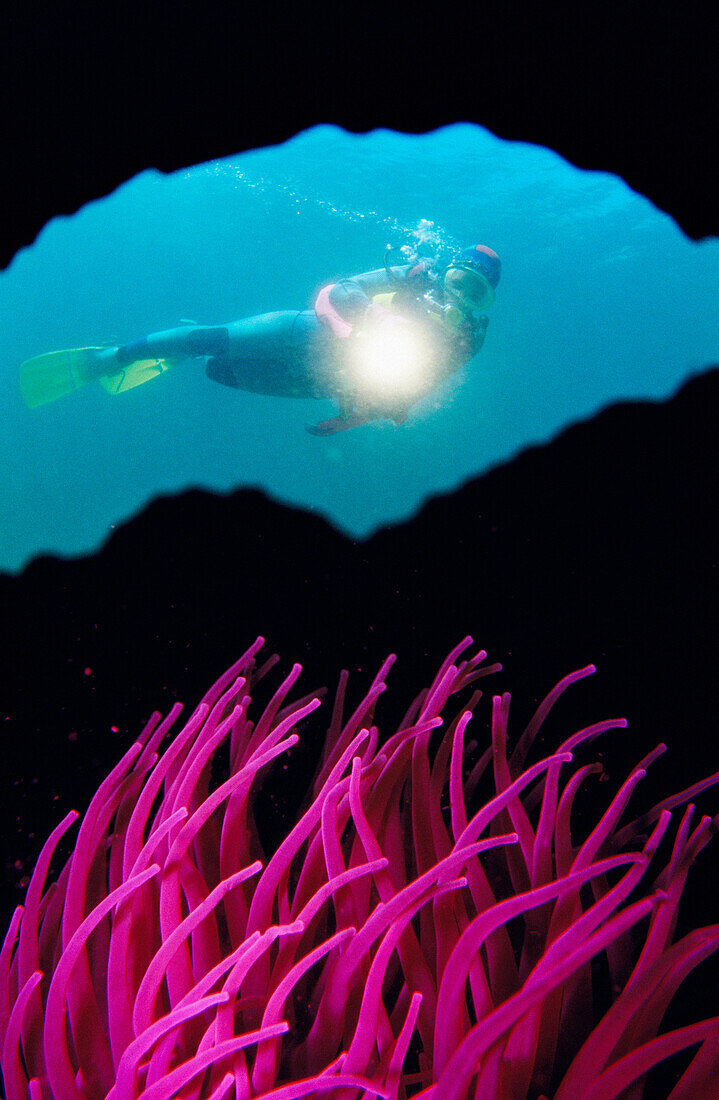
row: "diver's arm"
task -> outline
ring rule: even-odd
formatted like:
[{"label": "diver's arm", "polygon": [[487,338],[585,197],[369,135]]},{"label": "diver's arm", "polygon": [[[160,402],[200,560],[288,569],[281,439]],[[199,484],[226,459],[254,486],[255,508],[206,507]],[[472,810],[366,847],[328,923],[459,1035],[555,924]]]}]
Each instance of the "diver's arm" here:
[{"label": "diver's arm", "polygon": [[318,436],[327,436],[348,430],[354,427],[361,426],[380,419],[391,419],[397,424],[402,424],[407,419],[408,410],[396,410],[392,413],[364,407],[366,408],[356,408],[346,414],[332,417],[313,426],[306,426],[306,432]]},{"label": "diver's arm", "polygon": [[450,375],[471,361],[481,349],[484,343],[489,321],[487,315],[480,315],[470,324],[463,325],[455,331],[450,353],[446,360],[446,368],[440,372],[442,377]]},{"label": "diver's arm", "polygon": [[471,353],[472,357],[477,354],[482,347],[484,343],[489,322],[489,318],[486,314],[482,314],[477,319],[471,338]]},{"label": "diver's arm", "polygon": [[305,430],[310,434],[317,436],[326,436],[336,434],[367,423],[378,417],[356,410],[344,416],[340,415],[326,419],[315,425],[307,426]]},{"label": "diver's arm", "polygon": [[319,292],[315,304],[315,312],[321,322],[329,326],[336,335],[342,338],[350,335],[356,325],[360,325],[369,316],[381,311],[385,312],[384,307],[376,305],[372,300],[375,295],[394,292],[404,283],[424,273],[424,267],[404,265],[390,269],[391,275],[384,268],[360,274],[328,285]]}]

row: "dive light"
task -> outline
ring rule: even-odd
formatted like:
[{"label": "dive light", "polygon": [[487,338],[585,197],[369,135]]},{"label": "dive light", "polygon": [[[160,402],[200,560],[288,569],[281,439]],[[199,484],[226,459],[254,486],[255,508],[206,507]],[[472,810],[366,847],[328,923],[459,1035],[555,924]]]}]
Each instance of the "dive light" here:
[{"label": "dive light", "polygon": [[430,382],[433,371],[433,359],[432,348],[424,333],[409,321],[387,313],[362,328],[348,347],[347,371],[355,392],[365,400],[375,401],[392,400],[416,400]]}]

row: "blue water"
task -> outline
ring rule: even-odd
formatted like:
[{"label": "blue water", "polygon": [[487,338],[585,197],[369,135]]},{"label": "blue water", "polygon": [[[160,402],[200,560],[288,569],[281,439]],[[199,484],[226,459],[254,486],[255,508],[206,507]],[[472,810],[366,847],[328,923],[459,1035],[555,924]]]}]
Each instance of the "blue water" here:
[{"label": "blue water", "polygon": [[[0,475],[0,570],[17,571],[40,552],[74,556],[95,550],[118,525],[156,496],[196,487],[223,492],[242,486],[259,487],[275,499],[321,514],[346,533],[359,538],[411,516],[428,497],[452,489],[619,399],[668,398],[688,376],[719,360],[719,240],[689,242],[671,219],[613,175],[577,170],[549,149],[504,141],[474,125],[457,125],[421,137],[379,131],[360,137],[326,125],[303,133],[285,144],[165,175],[150,170],[70,217],[54,219],[0,277]],[[189,361],[146,385],[113,398],[95,384],[34,411],[24,407],[16,380],[22,360],[52,349],[128,341],[187,319],[211,325],[270,310],[310,308],[320,286],[339,277],[381,266],[385,244],[413,243],[423,218],[447,248],[483,242],[497,250],[504,266],[485,345],[476,359],[419,406],[403,426],[380,422],[328,438],[312,437],[303,428],[337,412],[330,402],[296,401],[247,394],[211,383],[198,362]]]}]

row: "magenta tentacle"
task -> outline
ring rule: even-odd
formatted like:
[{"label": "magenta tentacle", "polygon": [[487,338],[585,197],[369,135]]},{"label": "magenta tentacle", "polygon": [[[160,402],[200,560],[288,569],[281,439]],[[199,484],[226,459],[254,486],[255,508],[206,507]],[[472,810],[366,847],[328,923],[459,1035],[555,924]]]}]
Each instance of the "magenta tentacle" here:
[{"label": "magenta tentacle", "polygon": [[608,940],[639,922],[657,903],[657,898],[651,897],[630,907],[568,954],[544,976],[507,1001],[468,1032],[464,1039],[457,1046],[439,1078],[439,1084],[447,1100],[460,1100],[484,1056],[529,1009],[560,984],[578,967],[603,948]]},{"label": "magenta tentacle", "polygon": [[[107,896],[82,922],[66,945],[53,975],[46,998],[43,1043],[45,1066],[50,1088],[60,1100],[83,1100],[82,1095],[76,1084],[66,1038],[65,1008],[66,994],[73,968],[84,949],[87,938],[108,912],[156,874],[160,868],[155,864]],[[73,1037],[76,1048],[85,1036],[75,1031]]]},{"label": "magenta tentacle", "polygon": [[[590,879],[593,874],[601,874],[627,863],[638,864],[641,859],[638,855],[630,854],[605,861],[590,868],[584,868],[568,877],[532,890],[497,904],[477,917],[464,931],[448,961],[439,990],[437,1002],[437,1013],[442,1028],[436,1033],[434,1063],[439,1073],[443,1070],[456,1046],[457,1037],[465,1028],[464,986],[472,960],[492,931],[522,913],[559,897],[564,891],[574,889]],[[487,987],[483,1002],[475,1003],[475,1012],[478,1019],[488,1016],[494,1008]],[[633,883],[625,890],[628,894]],[[646,867],[646,859],[640,865]]]},{"label": "magenta tentacle", "polygon": [[135,1035],[139,1035],[150,1027],[154,1020],[154,1006],[158,990],[166,972],[170,960],[181,944],[185,942],[191,931],[212,912],[227,893],[237,885],[260,871],[261,865],[258,861],[222,882],[182,921],[173,930],[165,939],[149,965],[137,993],[133,1015],[133,1027]]},{"label": "magenta tentacle", "polygon": [[719,1035],[719,1016],[669,1033],[658,1037],[633,1052],[601,1074],[583,1094],[585,1100],[612,1100],[619,1097],[631,1083],[641,1077],[658,1062],[702,1041],[710,1037],[716,1039]]},{"label": "magenta tentacle", "polygon": [[[612,1061],[655,1036],[667,1006],[678,986],[691,971],[719,948],[719,926],[691,933],[645,970],[642,977],[624,990],[580,1050],[567,1073],[555,1100],[568,1100],[574,1089],[582,1082],[593,1078],[606,1067],[611,1057]],[[638,1022],[631,1026],[636,1017]]]},{"label": "magenta tentacle", "polygon": [[395,1045],[390,1062],[385,1083],[389,1100],[396,1100],[401,1082],[402,1069],[412,1034],[415,1028],[421,1002],[421,993],[415,992],[412,996],[408,1011]]},{"label": "magenta tentacle", "polygon": [[[266,861],[257,825],[273,807],[272,767],[297,741],[297,723],[328,725],[314,714],[324,692],[298,693],[300,667],[294,664],[261,713],[254,713],[253,687],[278,661],[274,656],[258,665],[261,638],[213,685],[178,732],[171,732],[181,707],[153,717],[92,798],[67,862],[52,881],[51,855],[74,815],[59,824],[38,856],[24,907],[16,910],[0,951],[0,1067],[6,1100],[298,1100],[306,1096],[506,1100],[640,1097],[646,1073],[674,1051],[687,1051],[682,1079],[666,1091],[675,1100],[710,1094],[719,1073],[719,1019],[703,1020],[662,1034],[663,1020],[680,987],[719,947],[719,923],[674,938],[686,877],[719,828],[719,818],[697,817],[689,800],[719,783],[719,773],[666,798],[627,824],[630,795],[666,746],[660,744],[610,788],[607,809],[580,831],[584,779],[603,770],[591,757],[572,761],[625,719],[609,719],[564,734],[558,750],[540,760],[533,742],[549,712],[566,689],[593,671],[592,665],[566,676],[545,698],[512,748],[508,692],[486,698],[473,682],[500,670],[466,638],[448,655],[430,684],[408,707],[397,731],[384,731],[374,715],[395,657],[386,659],[347,720],[343,718],[348,676],[341,674],[324,741],[314,733],[319,763],[312,779],[296,773],[302,807]],[[607,1006],[595,1024],[592,1001],[599,990]],[[673,824],[669,809],[687,804]]]},{"label": "magenta tentacle", "polygon": [[[392,921],[372,961],[364,988],[359,1014],[360,1023],[355,1032],[343,1068],[347,1072],[357,1071],[370,1061],[378,1027],[382,984],[392,951],[396,948],[407,927],[408,923],[415,913],[430,900],[442,894],[461,888],[463,881],[459,880],[455,883],[448,883],[434,886],[429,897],[423,895],[414,899],[407,908]],[[418,1001],[418,1013],[422,1002]]]},{"label": "magenta tentacle", "polygon": [[4,1032],[13,1006],[14,998],[17,994],[17,954],[11,966],[12,955],[16,948],[24,911],[24,906],[17,906],[14,911],[0,950],[0,1033]]},{"label": "magenta tentacle", "polygon": [[385,1089],[360,1076],[339,1074],[328,1078],[318,1074],[313,1077],[261,1093],[257,1096],[255,1100],[298,1100],[302,1097],[342,1088],[360,1090],[363,1095],[376,1096],[383,1100],[388,1100],[388,1095]]},{"label": "magenta tentacle", "polygon": [[210,1066],[245,1048],[256,1044],[265,1039],[270,1039],[285,1034],[289,1028],[285,1021],[267,1028],[261,1028],[210,1047],[165,1075],[162,1079],[140,1093],[140,1100],[169,1100],[177,1090],[185,1085]]},{"label": "magenta tentacle", "polygon": [[[114,916],[108,953],[107,979],[108,1030],[114,1067],[116,1068],[123,1051],[133,1039],[132,1014],[141,978],[132,980],[137,971],[143,972],[153,954],[146,939],[138,943],[137,928],[146,928],[150,922],[147,907],[143,905],[142,893],[134,893],[118,906]],[[130,878],[144,870],[172,828],[187,816],[187,811],[183,809],[169,817],[153,832],[137,856],[130,873]]]},{"label": "magenta tentacle", "polygon": [[[323,943],[316,947],[290,969],[268,999],[262,1021],[263,1030],[278,1022],[286,999],[299,978],[321,958],[333,952],[344,944],[356,934],[355,928],[348,928],[340,931]],[[277,1060],[277,1045],[270,1040],[259,1044],[252,1076],[252,1087],[257,1093],[267,1089],[275,1076]]]},{"label": "magenta tentacle", "polygon": [[[206,708],[201,706],[171,743],[150,774],[139,795],[127,825],[123,850],[123,874],[127,876],[136,860],[142,847],[142,839],[153,803],[174,761],[181,755],[200,727],[207,712]],[[172,724],[170,720],[182,708],[176,703],[164,725],[169,729]]]},{"label": "magenta tentacle", "polygon": [[520,773],[524,766],[524,762],[543,723],[559,697],[573,684],[586,677],[592,675],[596,672],[596,666],[591,664],[569,674],[560,680],[540,704],[519,740],[512,755],[510,762],[510,769],[515,777]]},{"label": "magenta tentacle", "polygon": [[42,979],[42,972],[36,971],[27,978],[20,989],[7,1023],[2,1047],[1,1058],[5,1091],[5,1100],[24,1100],[27,1072],[20,1055],[21,1045],[24,1054],[27,1042],[21,1042],[25,1028],[25,1016],[30,1002]]},{"label": "magenta tentacle", "polygon": [[[294,919],[295,924],[302,926],[303,933],[310,930],[315,917],[328,900],[344,887],[356,882],[361,878],[368,875],[375,876],[386,868],[388,860],[381,858],[359,866],[350,868],[323,885],[308,901]],[[284,973],[292,965],[299,946],[285,939],[280,947],[273,972]]]},{"label": "magenta tentacle", "polygon": [[118,1066],[115,1084],[107,1096],[107,1100],[133,1100],[137,1093],[136,1077],[140,1061],[162,1036],[182,1023],[204,1012],[208,1009],[224,1003],[228,1000],[228,994],[223,992],[195,1000],[190,1003],[174,1008],[169,1014],[154,1022],[131,1041],[124,1051]]},{"label": "magenta tentacle", "polygon": [[282,843],[268,864],[258,885],[248,919],[248,932],[266,923],[270,917],[274,894],[286,872],[292,858],[320,820],[323,802],[328,792],[343,773],[354,752],[369,735],[368,730],[361,730],[345,750],[330,773],[319,795],[309,810]]}]

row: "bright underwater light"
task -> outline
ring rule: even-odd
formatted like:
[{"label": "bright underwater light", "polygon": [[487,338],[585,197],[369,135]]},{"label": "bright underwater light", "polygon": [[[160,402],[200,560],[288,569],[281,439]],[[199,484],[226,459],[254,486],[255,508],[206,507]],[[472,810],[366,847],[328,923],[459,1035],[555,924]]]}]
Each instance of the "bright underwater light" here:
[{"label": "bright underwater light", "polygon": [[349,358],[349,376],[360,395],[367,400],[388,400],[416,398],[427,386],[432,378],[434,364],[431,343],[423,333],[409,323],[396,317],[381,318],[355,336]]}]

